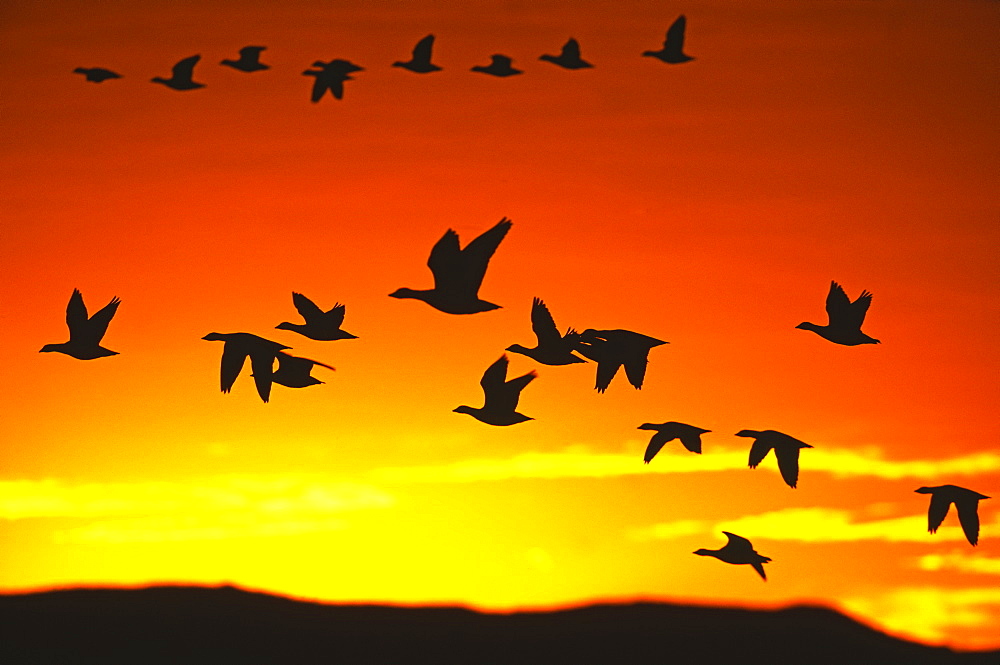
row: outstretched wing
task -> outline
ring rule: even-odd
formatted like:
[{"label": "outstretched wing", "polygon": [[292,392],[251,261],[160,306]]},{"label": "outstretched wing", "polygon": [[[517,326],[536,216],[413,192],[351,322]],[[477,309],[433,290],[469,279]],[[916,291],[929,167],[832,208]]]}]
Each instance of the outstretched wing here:
[{"label": "outstretched wing", "polygon": [[245,46],[239,50],[240,58],[246,60],[256,60],[262,51],[267,49],[266,47],[258,46]]},{"label": "outstretched wing", "polygon": [[796,488],[799,471],[799,448],[793,448],[777,449],[776,447],[775,452],[780,473],[785,482],[792,488]]},{"label": "outstretched wing", "polygon": [[[245,362],[248,353],[242,345],[226,341],[221,359],[220,376],[221,391],[225,393],[229,393]],[[268,369],[268,375],[270,375],[270,369]]]},{"label": "outstretched wing", "polygon": [[268,403],[272,384],[273,367],[275,355],[270,353],[258,351],[250,354],[252,373],[258,393],[263,402]]},{"label": "outstretched wing", "polygon": [[531,372],[506,382],[499,390],[490,393],[484,405],[484,409],[511,412],[516,411],[521,391],[533,380],[537,378],[537,374],[533,369]]},{"label": "outstretched wing", "polygon": [[485,275],[488,264],[492,256],[512,225],[511,221],[503,217],[500,222],[473,240],[460,252],[461,272],[464,283],[474,294],[478,292]]},{"label": "outstretched wing", "polygon": [[300,315],[304,318],[307,323],[323,318],[324,314],[320,308],[310,299],[301,293],[292,292],[293,303]]},{"label": "outstretched wing", "polygon": [[598,392],[602,393],[606,391],[617,372],[622,365],[621,361],[602,359],[598,361],[596,376],[596,380],[595,387]]},{"label": "outstretched wing", "polygon": [[955,503],[962,529],[971,545],[977,546],[980,524],[978,513],[978,501],[963,501]]},{"label": "outstretched wing", "polygon": [[412,51],[413,61],[429,63],[431,58],[433,44],[435,38],[433,34],[429,34],[418,42],[414,47]]},{"label": "outstretched wing", "polygon": [[674,53],[680,54],[683,49],[686,24],[686,17],[681,14],[670,27],[666,34],[666,38],[664,42],[664,50]]},{"label": "outstretched wing", "polygon": [[86,340],[98,345],[106,333],[107,329],[121,302],[119,298],[114,297],[107,305],[90,317],[86,329]]},{"label": "outstretched wing", "polygon": [[871,292],[864,290],[861,294],[850,306],[849,311],[849,318],[847,322],[853,327],[861,328],[867,312],[871,304],[873,296]]},{"label": "outstretched wing", "polygon": [[851,318],[851,303],[842,286],[832,280],[826,301],[826,309],[828,317],[828,324],[831,326],[845,326]]},{"label": "outstretched wing", "polygon": [[82,297],[81,293],[78,289],[74,289],[66,309],[66,322],[69,329],[71,341],[80,337],[86,335],[86,328],[88,320],[88,313]]},{"label": "outstretched wing", "polygon": [[[951,501],[941,493],[932,493],[928,513],[928,533],[935,533],[943,521],[950,507]],[[977,518],[977,533],[978,531],[978,516]]]},{"label": "outstretched wing", "polygon": [[434,290],[445,291],[454,289],[456,284],[461,265],[461,252],[457,233],[452,229],[448,229],[445,233],[435,244],[430,253],[427,263],[434,277]]},{"label": "outstretched wing", "polygon": [[648,362],[645,352],[642,355],[632,354],[625,361],[624,366],[626,375],[631,385],[637,389],[641,389],[643,384],[645,374]]},{"label": "outstretched wing", "polygon": [[732,549],[737,552],[746,553],[755,553],[751,542],[747,539],[727,531],[722,532],[727,536],[728,540],[726,547]]},{"label": "outstretched wing", "polygon": [[755,438],[753,443],[749,452],[748,465],[751,468],[756,468],[763,460],[771,449],[772,445],[766,443],[760,438]]},{"label": "outstretched wing", "polygon": [[669,440],[668,436],[660,432],[656,432],[652,437],[644,453],[644,462],[648,464]]},{"label": "outstretched wing", "polygon": [[172,69],[172,74],[174,79],[185,79],[190,80],[193,76],[193,71],[194,67],[200,59],[201,55],[195,55],[181,60],[174,65]]},{"label": "outstretched wing", "polygon": [[580,60],[580,48],[578,42],[574,38],[570,38],[562,48],[560,57],[565,59]]},{"label": "outstretched wing", "polygon": [[532,329],[538,341],[538,346],[541,347],[551,346],[559,343],[561,338],[553,318],[547,307],[542,300],[536,297],[533,301],[531,316]]}]

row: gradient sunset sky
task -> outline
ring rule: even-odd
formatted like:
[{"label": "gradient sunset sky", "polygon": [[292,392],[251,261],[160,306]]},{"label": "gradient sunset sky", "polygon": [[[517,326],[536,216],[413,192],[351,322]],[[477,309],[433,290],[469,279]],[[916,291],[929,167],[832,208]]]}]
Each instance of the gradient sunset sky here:
[{"label": "gradient sunset sky", "polygon": [[[820,602],[899,636],[967,648],[1000,647],[1000,499],[981,501],[981,543],[968,545],[952,512],[936,535],[927,534],[925,485],[957,484],[997,498],[1000,493],[1000,269],[1000,123],[1000,3],[983,1],[714,1],[236,2],[11,0],[0,11],[3,151],[0,312],[5,381],[0,386],[0,588],[9,592],[68,586],[225,583],[317,600],[458,604],[497,610],[642,599],[763,607]],[[513,343],[533,345],[529,314],[535,296],[545,299],[560,328],[629,329],[671,342],[651,351],[645,387],[637,392],[619,376],[603,396],[594,390],[594,364],[550,368],[511,353],[510,377],[538,369],[518,408],[534,421],[494,428],[451,409],[481,405],[480,376]],[[504,308],[470,316],[446,315],[420,302],[386,297],[398,287],[430,288],[427,253],[449,227],[466,243],[504,217],[514,224],[490,264],[480,296]],[[246,369],[228,396],[218,390],[221,344],[200,340],[212,331],[256,333],[337,368],[313,371],[326,384],[298,390],[275,386],[268,404],[260,403]],[[87,362],[37,349],[66,339],[65,306],[76,287],[92,313],[117,296],[123,301],[103,343],[121,355]],[[824,300],[832,279],[850,294],[875,293],[864,330],[883,344],[844,348],[794,326],[803,321],[825,323]],[[776,429],[805,441],[798,489],[783,484],[772,456],[750,471],[742,429]],[[293,289],[327,308],[344,302],[351,340],[319,343],[273,327],[296,318]],[[701,457],[670,443],[647,467],[641,457],[650,435],[636,426],[673,420],[708,428]],[[338,58],[361,64],[341,99],[309,103],[311,62]],[[725,544],[722,529],[741,534],[772,560],[765,583],[750,569],[691,554]],[[674,67],[644,56],[683,13],[691,62]],[[432,32],[439,72],[422,76],[389,66]],[[148,81],[196,52],[199,90],[177,92]],[[572,36],[595,68],[570,72],[539,60]],[[265,72],[246,74],[217,64],[247,45],[264,45]],[[468,70],[506,53],[525,74],[501,80]],[[124,77],[93,85],[71,70],[100,65]]]}]

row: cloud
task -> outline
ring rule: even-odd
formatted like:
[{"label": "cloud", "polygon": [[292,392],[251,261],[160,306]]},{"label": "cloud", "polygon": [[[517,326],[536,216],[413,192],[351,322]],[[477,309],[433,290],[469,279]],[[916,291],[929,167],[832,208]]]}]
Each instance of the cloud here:
[{"label": "cloud", "polygon": [[943,554],[930,554],[922,556],[917,560],[917,565],[920,569],[929,571],[946,570],[995,575],[1000,575],[1000,558],[992,558],[985,555],[957,553]]}]

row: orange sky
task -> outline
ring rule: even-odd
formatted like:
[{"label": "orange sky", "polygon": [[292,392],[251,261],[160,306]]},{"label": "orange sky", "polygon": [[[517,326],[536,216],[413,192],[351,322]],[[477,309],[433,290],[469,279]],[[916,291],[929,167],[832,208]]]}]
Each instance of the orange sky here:
[{"label": "orange sky", "polygon": [[[951,514],[935,536],[927,535],[923,485],[958,484],[995,497],[1000,491],[998,356],[998,4],[989,2],[435,2],[122,2],[43,2],[6,2],[0,22],[2,36],[2,347],[7,353],[0,425],[0,589],[17,590],[63,585],[222,582],[329,601],[444,602],[503,608],[639,598],[769,606],[811,601],[835,606],[897,635],[963,647],[1000,647],[1000,510],[983,500],[981,544],[968,546]],[[602,396],[593,391],[594,366],[545,367],[522,395],[520,410],[536,420],[498,429],[451,411],[457,404],[479,405],[481,372],[511,343],[532,344],[529,313],[533,296],[545,299],[560,327],[628,328],[671,342],[653,350],[645,387],[637,393],[619,377]],[[429,288],[426,253],[448,227],[467,242],[505,216],[515,223],[491,263],[481,294],[503,310],[455,317],[386,295],[399,287]],[[338,368],[308,390],[276,389],[265,406],[245,375],[228,396],[217,391],[220,345],[199,339],[210,331],[257,333]],[[793,327],[804,320],[822,323],[829,280],[876,294],[864,330],[884,343],[848,349]],[[93,312],[117,295],[123,301],[104,341],[120,356],[84,362],[37,349],[66,339],[64,309],[74,287]],[[748,471],[744,429],[778,429],[807,442],[798,489],[785,487],[771,459]],[[318,343],[273,326],[295,318],[290,291],[348,307],[344,327],[360,339]],[[636,426],[669,419],[709,428],[700,458],[671,443],[647,468],[640,457],[649,437]],[[308,64],[337,57],[363,65],[341,99],[309,103]],[[746,535],[771,562],[765,584],[750,569],[690,555],[724,544],[723,529]],[[638,54],[661,45],[666,29],[681,12],[688,17],[687,65],[669,66]],[[181,93],[147,82],[196,52],[202,89]],[[441,72],[422,77],[390,66],[430,32]],[[536,60],[573,36],[595,69],[572,72]],[[248,75],[215,64],[249,43],[264,45],[269,71]],[[508,54],[525,74],[501,80],[467,71],[496,53]],[[95,86],[70,72],[78,66],[111,68],[125,77]],[[537,367],[527,357],[511,355],[512,377]]]}]

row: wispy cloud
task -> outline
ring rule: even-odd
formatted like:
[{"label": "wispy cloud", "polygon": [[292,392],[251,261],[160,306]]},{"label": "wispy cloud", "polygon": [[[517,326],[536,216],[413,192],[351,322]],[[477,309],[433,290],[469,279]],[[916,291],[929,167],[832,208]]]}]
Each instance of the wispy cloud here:
[{"label": "wispy cloud", "polygon": [[1000,575],[1000,558],[992,558],[988,556],[979,554],[968,554],[955,552],[947,554],[930,554],[922,556],[918,559],[917,564],[920,569],[930,571],[944,570],[995,575]]}]

